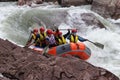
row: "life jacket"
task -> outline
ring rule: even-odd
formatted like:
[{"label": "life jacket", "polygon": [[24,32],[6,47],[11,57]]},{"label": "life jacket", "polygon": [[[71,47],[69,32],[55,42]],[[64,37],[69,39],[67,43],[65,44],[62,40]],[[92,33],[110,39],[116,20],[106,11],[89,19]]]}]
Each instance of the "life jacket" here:
[{"label": "life jacket", "polygon": [[36,35],[32,33],[32,38],[35,40],[36,39]]},{"label": "life jacket", "polygon": [[40,41],[41,41],[45,40],[46,36],[46,33],[44,32],[43,36],[40,32]]},{"label": "life jacket", "polygon": [[34,40],[35,46],[39,46],[40,42],[39,44],[39,40],[35,34],[32,34],[32,36]]},{"label": "life jacket", "polygon": [[64,37],[62,35],[62,38],[57,37],[58,43],[59,45],[67,43],[66,42],[66,41]]},{"label": "life jacket", "polygon": [[39,33],[40,38],[38,38],[36,42],[37,42],[39,43],[35,43],[37,44],[41,47],[44,45],[42,44],[46,44],[45,41],[46,35],[45,31],[44,34]]},{"label": "life jacket", "polygon": [[73,35],[70,35],[70,42],[76,43],[77,41],[78,43],[78,36],[76,34],[75,38]]},{"label": "life jacket", "polygon": [[35,45],[35,46],[39,46],[39,39],[37,39],[36,35],[32,33],[32,37],[34,41]]}]

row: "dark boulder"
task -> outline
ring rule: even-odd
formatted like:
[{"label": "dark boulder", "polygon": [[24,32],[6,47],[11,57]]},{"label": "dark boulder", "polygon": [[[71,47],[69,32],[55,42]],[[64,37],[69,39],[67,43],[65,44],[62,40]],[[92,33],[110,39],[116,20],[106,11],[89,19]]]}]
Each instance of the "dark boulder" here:
[{"label": "dark boulder", "polygon": [[120,7],[119,3],[120,5],[120,0],[93,0],[92,6],[92,10],[97,13],[106,18],[110,18],[119,19],[120,17]]},{"label": "dark boulder", "polygon": [[[6,78],[0,78],[0,80],[119,80],[119,78],[115,76],[115,75],[108,71],[104,69],[97,67],[94,66],[87,62],[71,56],[69,54],[68,56],[64,58],[59,56],[52,56],[46,57],[37,52],[34,51],[28,48],[23,48],[16,45],[12,43],[7,40],[4,40],[0,39],[0,72],[4,77],[8,77]],[[10,79],[7,79],[8,78]]]},{"label": "dark boulder", "polygon": [[0,77],[0,80],[11,80],[9,79],[4,77]]},{"label": "dark boulder", "polygon": [[32,4],[33,3],[38,4],[42,4],[43,2],[43,0],[18,0],[17,4],[20,6],[24,5],[28,5],[31,6]]},{"label": "dark boulder", "polygon": [[87,1],[85,0],[58,0],[58,2],[61,6],[66,7],[73,6],[71,5],[75,6],[78,6],[87,4]]},{"label": "dark boulder", "polygon": [[45,2],[56,2],[58,0],[42,0]]},{"label": "dark boulder", "polygon": [[0,2],[10,2],[17,1],[19,0],[0,0]]},{"label": "dark boulder", "polygon": [[94,26],[94,28],[105,28],[106,30],[106,28],[103,23],[102,24],[100,20],[98,20],[98,19],[94,14],[90,13],[85,13],[81,14],[82,21],[83,20],[86,24],[86,25],[90,26]]}]

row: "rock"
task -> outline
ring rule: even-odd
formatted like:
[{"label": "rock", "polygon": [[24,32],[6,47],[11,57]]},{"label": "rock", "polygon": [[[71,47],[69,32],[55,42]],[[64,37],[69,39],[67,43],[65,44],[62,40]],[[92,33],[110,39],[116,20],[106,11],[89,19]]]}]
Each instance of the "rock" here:
[{"label": "rock", "polygon": [[42,4],[44,2],[41,0],[34,0],[33,2],[36,4]]},{"label": "rock", "polygon": [[119,78],[115,76],[115,75],[108,71],[104,69],[97,67],[94,66],[87,62],[71,56],[69,55],[66,57],[54,56],[48,57],[48,58],[44,56],[39,53],[27,48],[23,48],[16,45],[12,43],[7,40],[4,40],[0,39],[0,74],[1,72],[4,77],[8,77],[4,79],[0,78],[0,80],[119,80]]},{"label": "rock", "polygon": [[112,18],[116,19],[120,18],[120,7],[119,3],[120,5],[120,0],[93,0],[92,6],[92,10],[97,13],[106,18]]},{"label": "rock", "polygon": [[73,5],[74,6],[78,6],[87,4],[86,0],[58,0],[58,2],[61,6],[66,7],[67,6],[68,7]]},{"label": "rock", "polygon": [[106,30],[106,28],[97,18],[94,14],[90,13],[84,13],[82,14],[81,15],[82,19],[86,24],[86,25],[90,26],[90,25],[95,27],[93,28],[99,28],[97,27],[101,28],[105,28]]},{"label": "rock", "polygon": [[33,3],[38,4],[42,4],[44,2],[41,0],[18,0],[17,4],[20,6],[25,5],[31,6],[32,4]]},{"label": "rock", "polygon": [[7,2],[14,1],[18,1],[16,0],[0,0],[0,2]]},{"label": "rock", "polygon": [[120,0],[118,0],[116,4],[116,9],[114,15],[113,14],[112,18],[117,19],[119,19],[120,17]]},{"label": "rock", "polygon": [[0,80],[11,80],[9,79],[4,77],[0,77]]},{"label": "rock", "polygon": [[58,0],[42,0],[45,2],[56,2]]},{"label": "rock", "polygon": [[93,0],[86,0],[86,1],[88,4],[92,4],[93,2]]}]

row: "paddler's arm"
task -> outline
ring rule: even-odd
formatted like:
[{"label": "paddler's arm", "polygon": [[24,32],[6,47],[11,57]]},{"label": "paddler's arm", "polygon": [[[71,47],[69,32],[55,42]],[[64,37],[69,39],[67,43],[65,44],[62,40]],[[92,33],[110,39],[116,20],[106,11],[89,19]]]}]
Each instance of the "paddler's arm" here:
[{"label": "paddler's arm", "polygon": [[47,38],[44,40],[46,41],[46,45],[49,45],[49,39]]},{"label": "paddler's arm", "polygon": [[67,33],[63,35],[65,39],[66,38],[70,35],[70,30],[69,28]]},{"label": "paddler's arm", "polygon": [[65,38],[69,40],[70,40],[70,38],[71,34],[70,34]]},{"label": "paddler's arm", "polygon": [[33,37],[34,36],[30,36],[30,37],[25,46],[25,47],[29,46],[32,41]]},{"label": "paddler's arm", "polygon": [[36,38],[34,42],[35,44],[36,41],[40,39],[40,35],[38,34],[37,33]]},{"label": "paddler's arm", "polygon": [[82,42],[87,41],[89,40],[82,37],[78,36],[78,40]]}]

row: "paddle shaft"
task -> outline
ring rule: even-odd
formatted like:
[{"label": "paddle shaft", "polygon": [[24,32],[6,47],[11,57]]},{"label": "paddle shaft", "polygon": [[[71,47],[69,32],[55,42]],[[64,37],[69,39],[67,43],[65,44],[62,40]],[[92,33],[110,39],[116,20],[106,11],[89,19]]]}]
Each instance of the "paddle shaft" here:
[{"label": "paddle shaft", "polygon": [[101,48],[102,50],[104,47],[104,45],[100,43],[96,42],[93,42],[89,40],[86,40],[92,43],[97,47]]},{"label": "paddle shaft", "polygon": [[88,41],[94,44],[95,44],[95,43],[89,40],[86,41]]}]

